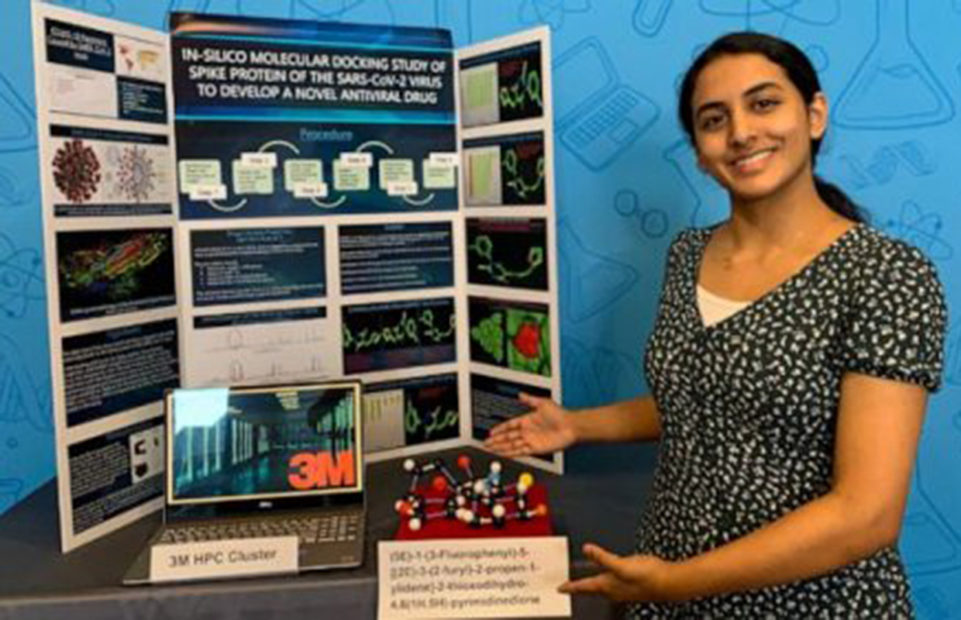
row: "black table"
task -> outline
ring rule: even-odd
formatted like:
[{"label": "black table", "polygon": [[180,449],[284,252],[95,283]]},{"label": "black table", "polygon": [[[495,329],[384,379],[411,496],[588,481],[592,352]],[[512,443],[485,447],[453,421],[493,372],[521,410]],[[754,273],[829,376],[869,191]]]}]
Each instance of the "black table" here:
[{"label": "black table", "polygon": [[[361,568],[295,576],[129,588],[121,585],[123,574],[160,522],[157,513],[65,555],[59,552],[56,481],[49,482],[0,518],[0,620],[67,618],[72,620],[157,619],[253,619],[330,618],[349,620],[377,617],[376,541],[390,539],[397,525],[393,502],[404,493],[409,481],[398,459],[369,465],[366,479],[368,490],[368,523],[365,562]],[[583,543],[590,540],[619,553],[629,552],[648,477],[634,472],[556,476],[532,470],[538,481],[546,484],[556,534],[569,536],[572,553],[572,574],[579,577],[593,571],[579,550]],[[600,598],[579,596],[573,599],[574,618],[599,619],[617,617],[620,610]],[[435,454],[452,463],[457,453],[468,452],[477,463],[486,463],[491,457],[477,450],[462,449]],[[504,461],[505,474],[512,477],[522,468],[515,463]]]}]

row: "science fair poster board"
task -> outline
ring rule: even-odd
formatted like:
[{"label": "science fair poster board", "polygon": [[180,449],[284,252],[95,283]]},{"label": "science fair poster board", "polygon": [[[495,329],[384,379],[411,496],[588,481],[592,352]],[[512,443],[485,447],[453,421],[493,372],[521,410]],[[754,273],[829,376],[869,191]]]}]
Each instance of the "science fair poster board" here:
[{"label": "science fair poster board", "polygon": [[[39,117],[48,134],[41,147],[50,306],[63,549],[69,550],[160,506],[161,459],[139,453],[147,443],[162,454],[161,391],[171,386],[259,385],[354,377],[364,380],[365,444],[372,461],[479,443],[492,425],[524,412],[515,399],[520,391],[560,399],[558,314],[547,28],[507,38],[455,54],[448,31],[172,13],[170,36],[40,4],[35,9]],[[528,460],[539,467],[562,471],[558,454]],[[98,394],[104,372],[118,375],[109,394]],[[134,179],[115,171],[133,161]],[[82,465],[106,479],[89,482]]]},{"label": "science fair poster board", "polygon": [[163,435],[162,391],[180,384],[180,353],[176,301],[174,157],[168,38],[164,34],[39,3],[32,4],[36,88],[50,350],[62,549],[69,552],[162,506]]}]

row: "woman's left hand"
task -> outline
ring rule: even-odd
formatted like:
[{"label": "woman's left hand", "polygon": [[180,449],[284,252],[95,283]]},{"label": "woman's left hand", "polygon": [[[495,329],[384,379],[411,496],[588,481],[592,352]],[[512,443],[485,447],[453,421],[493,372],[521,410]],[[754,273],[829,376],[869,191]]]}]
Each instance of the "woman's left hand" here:
[{"label": "woman's left hand", "polygon": [[629,601],[668,601],[674,599],[669,587],[669,574],[672,567],[671,563],[651,555],[641,555],[619,556],[589,542],[583,549],[585,556],[606,571],[596,575],[564,583],[559,588],[559,592],[571,594],[599,594],[618,602]]}]

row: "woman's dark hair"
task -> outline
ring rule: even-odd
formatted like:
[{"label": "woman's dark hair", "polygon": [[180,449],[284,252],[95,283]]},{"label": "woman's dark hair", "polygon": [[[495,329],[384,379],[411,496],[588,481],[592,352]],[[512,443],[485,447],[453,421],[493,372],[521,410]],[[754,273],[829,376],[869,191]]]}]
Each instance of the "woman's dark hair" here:
[{"label": "woman's dark hair", "polygon": [[[693,93],[697,79],[704,68],[716,59],[725,56],[744,54],[760,54],[783,69],[792,83],[797,88],[806,104],[810,104],[821,88],[815,69],[808,58],[801,50],[791,43],[776,37],[757,32],[734,32],[717,39],[698,55],[684,76],[679,93],[678,110],[680,121],[690,140],[694,143],[694,122],[692,105]],[[848,198],[842,190],[815,175],[814,180],[819,197],[834,211],[844,217],[857,222],[863,222],[866,218],[861,208]],[[821,139],[813,139],[811,143],[812,168],[821,144]]]}]

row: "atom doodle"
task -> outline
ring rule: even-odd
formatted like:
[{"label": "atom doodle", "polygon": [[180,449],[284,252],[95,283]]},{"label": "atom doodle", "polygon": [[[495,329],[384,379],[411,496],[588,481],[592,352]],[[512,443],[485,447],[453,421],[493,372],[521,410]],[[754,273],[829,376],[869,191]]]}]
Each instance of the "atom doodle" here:
[{"label": "atom doodle", "polygon": [[355,336],[346,324],[343,330],[343,347],[346,352],[351,349],[356,352],[379,347],[383,345],[394,345],[403,344],[416,345],[426,341],[433,343],[440,343],[445,342],[452,336],[456,324],[455,317],[452,313],[449,318],[449,324],[446,330],[435,325],[435,319],[433,311],[425,308],[417,317],[409,316],[406,309],[401,315],[396,324],[375,329],[364,328]]},{"label": "atom doodle", "polygon": [[513,281],[522,281],[528,278],[544,261],[544,248],[537,246],[529,248],[527,259],[528,265],[525,269],[517,271],[511,270],[498,261],[493,260],[494,243],[488,235],[479,235],[467,249],[476,254],[486,262],[477,265],[478,270],[488,273],[494,281],[507,284]]},{"label": "atom doodle", "polygon": [[133,146],[124,150],[120,157],[115,186],[117,192],[128,199],[139,203],[145,201],[155,189],[156,174],[153,161],[147,154],[145,149]]},{"label": "atom doodle", "polygon": [[38,252],[32,249],[16,249],[7,236],[0,234],[0,312],[11,318],[18,318],[25,315],[30,301],[38,301],[44,299],[44,285],[42,277],[42,262]]},{"label": "atom doodle", "polygon": [[56,152],[52,163],[54,170],[54,180],[57,187],[71,202],[80,203],[90,200],[97,190],[101,179],[101,165],[93,149],[85,144],[79,139],[73,139],[64,143]]},{"label": "atom doodle", "polygon": [[527,61],[523,61],[521,74],[517,81],[510,85],[500,87],[499,92],[500,103],[504,108],[511,109],[524,108],[528,102],[534,103],[539,110],[544,108],[541,96],[541,82],[539,72],[535,70],[529,70]]},{"label": "atom doodle", "polygon": [[514,149],[510,149],[505,154],[503,162],[503,168],[508,174],[508,178],[504,185],[513,189],[519,198],[524,199],[537,192],[543,187],[545,179],[545,161],[543,155],[538,157],[536,167],[536,178],[529,182],[524,179],[523,175],[519,169],[519,155]]}]

